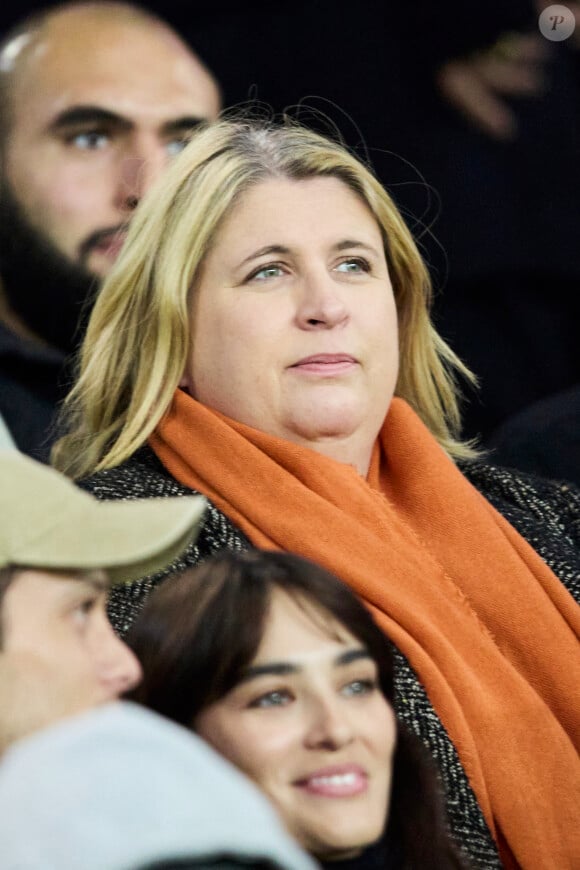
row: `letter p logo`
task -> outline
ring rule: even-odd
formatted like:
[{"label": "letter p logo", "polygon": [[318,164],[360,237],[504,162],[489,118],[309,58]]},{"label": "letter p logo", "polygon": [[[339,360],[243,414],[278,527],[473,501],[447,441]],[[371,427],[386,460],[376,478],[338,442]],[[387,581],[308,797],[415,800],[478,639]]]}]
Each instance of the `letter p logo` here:
[{"label": "letter p logo", "polygon": [[574,13],[566,6],[557,4],[546,7],[539,16],[538,22],[539,30],[545,38],[551,41],[563,41],[569,38],[573,34],[576,24]]}]

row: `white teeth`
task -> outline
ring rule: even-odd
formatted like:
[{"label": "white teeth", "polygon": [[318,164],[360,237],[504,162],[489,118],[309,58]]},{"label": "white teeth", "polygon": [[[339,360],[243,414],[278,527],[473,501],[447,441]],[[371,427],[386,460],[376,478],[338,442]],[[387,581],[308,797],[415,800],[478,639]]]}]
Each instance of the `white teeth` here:
[{"label": "white teeth", "polygon": [[316,786],[320,785],[324,786],[329,785],[336,787],[354,785],[357,781],[357,775],[354,773],[345,773],[347,774],[338,775],[314,777],[311,779],[311,783]]}]

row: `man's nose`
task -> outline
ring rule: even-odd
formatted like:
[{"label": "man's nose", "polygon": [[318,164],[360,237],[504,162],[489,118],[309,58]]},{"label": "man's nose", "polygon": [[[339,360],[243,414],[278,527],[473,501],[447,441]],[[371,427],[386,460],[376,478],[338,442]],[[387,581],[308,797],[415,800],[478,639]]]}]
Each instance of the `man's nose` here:
[{"label": "man's nose", "polygon": [[123,154],[119,156],[117,185],[115,206],[122,212],[129,215],[137,206],[143,197],[163,172],[167,165],[168,157],[164,143],[152,138],[134,142]]},{"label": "man's nose", "polygon": [[136,656],[128,646],[115,635],[111,629],[112,636],[102,649],[101,659],[99,663],[100,671],[99,675],[101,683],[105,686],[111,698],[116,698],[134,688],[142,680],[142,668]]},{"label": "man's nose", "polygon": [[306,733],[305,744],[308,748],[335,751],[339,750],[353,741],[355,735],[353,726],[347,711],[343,707],[339,699],[326,699],[320,698],[310,704],[308,715],[308,723]]}]

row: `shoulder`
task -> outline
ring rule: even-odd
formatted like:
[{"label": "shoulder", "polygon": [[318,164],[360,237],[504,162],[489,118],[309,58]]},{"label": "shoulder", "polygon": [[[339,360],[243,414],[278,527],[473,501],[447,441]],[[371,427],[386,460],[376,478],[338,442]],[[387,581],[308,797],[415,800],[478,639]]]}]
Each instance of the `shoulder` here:
[{"label": "shoulder", "polygon": [[[227,549],[240,551],[250,548],[251,544],[242,532],[214,505],[209,502],[204,525],[197,540],[189,545],[183,554],[163,571],[153,576],[146,577],[128,586],[117,586],[110,592],[109,617],[116,630],[122,635],[126,633],[153,588],[171,574],[178,573],[195,566],[220,550]],[[79,486],[101,500],[122,500],[187,496],[198,493],[175,480],[164,467],[150,448],[144,447],[122,465],[99,472],[78,482]]]},{"label": "shoulder", "polygon": [[566,533],[578,544],[580,540],[580,489],[571,482],[549,479],[538,475],[521,472],[508,468],[479,462],[464,464],[461,469],[470,482],[502,513],[509,519],[508,514],[528,514],[551,527]]},{"label": "shoulder", "polygon": [[167,471],[150,448],[145,446],[122,464],[113,468],[103,470],[78,481],[78,486],[94,495],[97,499],[107,500],[170,497],[182,495],[191,495],[192,490],[176,481]]},{"label": "shoulder", "polygon": [[484,463],[468,463],[461,465],[461,470],[476,489],[505,517],[539,554],[575,597],[580,599],[580,489],[572,483],[552,480],[542,477]]}]

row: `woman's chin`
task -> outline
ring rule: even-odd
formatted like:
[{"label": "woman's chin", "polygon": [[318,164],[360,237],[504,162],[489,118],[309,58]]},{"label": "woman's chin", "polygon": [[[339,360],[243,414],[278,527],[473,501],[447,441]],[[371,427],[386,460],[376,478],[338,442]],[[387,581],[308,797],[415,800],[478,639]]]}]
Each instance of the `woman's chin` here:
[{"label": "woman's chin", "polygon": [[363,799],[359,807],[357,800],[347,800],[345,806],[341,800],[317,811],[307,812],[304,806],[296,819],[287,827],[302,847],[320,861],[339,861],[354,858],[379,841],[384,833],[385,823],[388,813],[388,807],[375,792],[373,802]]},{"label": "woman's chin", "polygon": [[315,450],[317,442],[339,441],[350,438],[367,427],[366,416],[360,407],[344,404],[328,407],[308,407],[295,410],[286,421],[286,428],[289,433],[288,438],[293,441],[292,435],[302,441],[310,442]]},{"label": "woman's chin", "polygon": [[351,840],[347,837],[336,840],[331,840],[318,846],[318,848],[308,850],[318,861],[329,862],[338,862],[353,859],[359,856],[369,847],[373,845],[380,839],[381,833],[379,833],[374,836],[364,836],[361,838],[355,837]]}]

